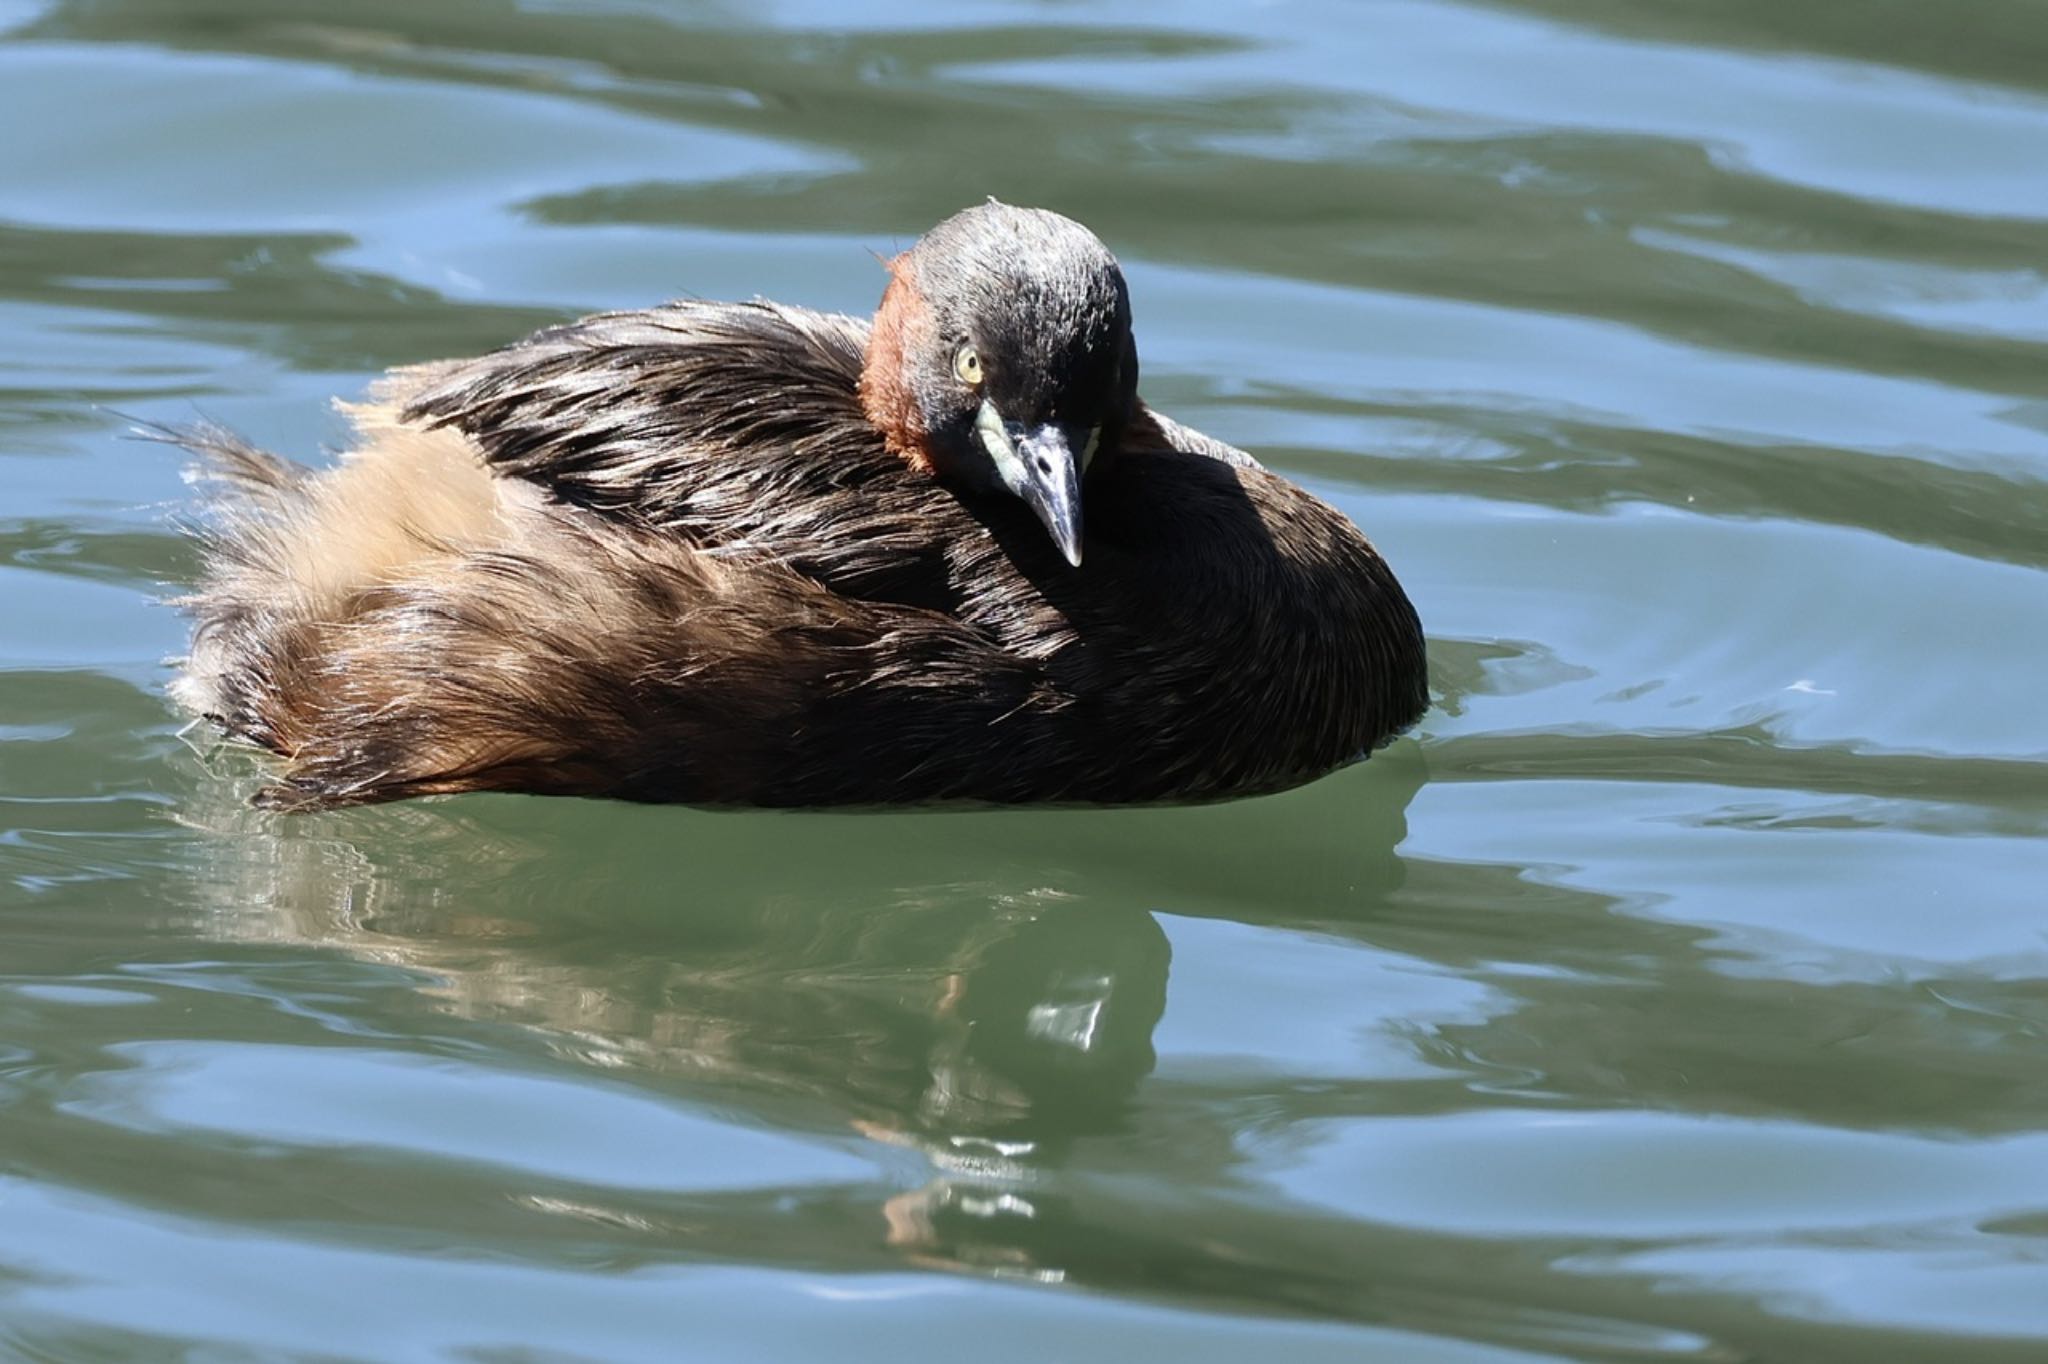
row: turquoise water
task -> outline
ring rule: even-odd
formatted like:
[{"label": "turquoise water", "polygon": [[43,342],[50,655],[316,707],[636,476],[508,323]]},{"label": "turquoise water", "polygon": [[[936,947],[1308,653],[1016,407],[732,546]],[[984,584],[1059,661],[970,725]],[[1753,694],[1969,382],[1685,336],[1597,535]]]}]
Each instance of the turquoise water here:
[{"label": "turquoise water", "polygon": [[[1205,4],[772,5],[75,0],[0,4],[0,1015],[0,1355],[69,1360],[1203,1359],[1965,1361],[2048,1357],[2048,175],[2048,15],[2030,0],[1664,4],[1643,0]],[[192,569],[168,519],[188,496],[173,454],[122,435],[130,423],[211,417],[310,460],[344,433],[328,406],[388,365],[489,348],[550,320],[683,294],[871,309],[883,255],[987,193],[1081,217],[1125,260],[1152,402],[1295,476],[1354,516],[1396,565],[1429,626],[1438,705],[1413,739],[1302,792],[1199,810],[767,817],[488,796],[294,819],[246,808],[258,765],[180,728],[161,691],[183,627],[156,599]]]}]

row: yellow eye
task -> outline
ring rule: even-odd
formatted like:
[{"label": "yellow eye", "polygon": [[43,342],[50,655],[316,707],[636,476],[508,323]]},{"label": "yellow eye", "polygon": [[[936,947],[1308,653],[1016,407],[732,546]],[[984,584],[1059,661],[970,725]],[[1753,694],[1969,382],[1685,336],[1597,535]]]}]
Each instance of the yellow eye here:
[{"label": "yellow eye", "polygon": [[955,363],[956,374],[965,383],[972,386],[977,386],[981,383],[983,376],[981,363],[976,349],[970,345],[962,348],[956,356]]}]

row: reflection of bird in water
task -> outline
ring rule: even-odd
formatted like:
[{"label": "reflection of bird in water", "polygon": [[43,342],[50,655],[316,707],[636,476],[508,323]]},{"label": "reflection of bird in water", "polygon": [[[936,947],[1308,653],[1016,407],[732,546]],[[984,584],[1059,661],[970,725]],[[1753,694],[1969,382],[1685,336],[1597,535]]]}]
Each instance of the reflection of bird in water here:
[{"label": "reflection of bird in water", "polygon": [[286,760],[265,801],[301,809],[488,788],[711,804],[840,805],[946,800],[1092,803],[1206,799],[1290,788],[1360,757],[1414,722],[1427,704],[1422,630],[1394,575],[1347,518],[1238,451],[1166,419],[1141,403],[1128,292],[1117,262],[1088,230],[1060,215],[990,203],[947,219],[898,259],[874,324],[770,304],[682,303],[555,327],[487,357],[396,372],[355,416],[359,442],[336,469],[316,474],[215,431],[183,435],[231,486],[196,595],[193,654],[174,690],[188,707]]},{"label": "reflection of bird in water", "polygon": [[[243,802],[254,777],[188,772],[175,809],[200,831],[190,875],[171,884],[222,940],[315,948],[404,971],[376,973],[375,999],[398,1015],[350,1019],[348,1032],[452,1037],[513,1059],[553,1057],[587,1074],[729,1113],[766,1128],[825,1136],[855,1130],[914,1156],[899,1180],[854,1191],[840,1255],[883,1243],[921,1263],[1048,1275],[1075,1264],[1057,1229],[1093,1218],[1074,1201],[1077,1153],[1110,1151],[1170,1121],[1175,1167],[1193,1174],[1231,1160],[1231,1132],[1183,1113],[1160,1117],[1151,1037],[1165,999],[1170,947],[1155,910],[1321,929],[1379,913],[1402,874],[1403,806],[1422,778],[1415,748],[1407,745],[1316,790],[1235,805],[1141,810],[787,816],[503,800],[400,805],[284,824]],[[764,1206],[691,1214],[724,1238],[804,1260],[818,1250]],[[452,1019],[425,1025],[391,993],[397,981]],[[616,1202],[615,1212],[683,1236],[654,1209]],[[577,1201],[594,1217],[609,1204],[595,1191]],[[328,993],[322,1011],[354,1007]]]},{"label": "reflection of bird in water", "polygon": [[[920,1257],[933,1253],[930,1214],[1003,1222],[1027,1210],[1042,1171],[1059,1166],[1076,1139],[1113,1131],[1154,1060],[1150,1032],[1164,1011],[1170,946],[1151,913],[1047,888],[1021,894],[976,878],[959,855],[921,869],[928,876],[862,894],[828,871],[839,831],[855,842],[871,817],[841,818],[804,863],[819,870],[698,896],[648,873],[646,829],[523,838],[441,807],[380,811],[385,830],[355,839],[319,837],[315,826],[292,824],[280,838],[273,820],[229,802],[216,815],[247,834],[220,842],[208,884],[218,896],[214,929],[225,936],[307,941],[422,973],[422,992],[459,1016],[533,1026],[559,1050],[618,1072],[682,1077],[703,1102],[773,1113],[772,1122],[826,1132],[839,1125],[919,1154],[933,1169],[928,1183],[882,1201],[892,1245]],[[984,1257],[969,1238],[955,1247],[966,1260],[1006,1259],[998,1235]],[[618,825],[621,813],[601,810],[593,825]],[[227,869],[238,868],[239,885],[220,894]]]},{"label": "reflection of bird in water", "polygon": [[[1014,868],[968,839],[939,847],[908,817],[848,816],[793,823],[789,818],[596,809],[566,828],[560,806],[402,807],[356,817],[346,838],[309,823],[281,827],[222,790],[208,821],[206,873],[196,885],[220,937],[313,943],[423,972],[422,989],[458,1014],[548,1029],[605,1061],[821,1100],[826,1122],[860,1120],[924,1134],[1009,1138],[1055,1105],[1060,1121],[1100,1129],[1151,1064],[1149,1031],[1163,1008],[1168,945],[1149,912],[1088,894],[1085,877],[1041,867],[1044,885],[1027,891],[1001,879]],[[701,833],[682,882],[654,850],[676,848],[676,834]],[[787,857],[763,866],[757,841],[732,836],[735,823],[775,839]],[[893,879],[872,881],[873,864],[893,863]],[[669,826],[659,840],[642,821]]]},{"label": "reflection of bird in water", "polygon": [[888,1199],[883,1208],[890,1244],[921,1258],[959,1258],[982,1264],[1032,1270],[1033,1257],[982,1229],[964,1239],[948,1235],[942,1213],[981,1220],[1034,1217],[1034,1171],[1059,1164],[1075,1140],[1118,1130],[1140,1082],[1154,1067],[1152,1032],[1165,1010],[1170,945],[1150,913],[1071,909],[1025,918],[979,948],[972,966],[950,977],[935,1009],[939,1027],[926,1062],[927,1083],[911,1124],[900,1128],[865,1120],[859,1128],[873,1138],[921,1148],[938,1171],[932,1182]]},{"label": "reflection of bird in water", "polygon": [[1164,1012],[1170,946],[1152,916],[1138,911],[1086,910],[1054,904],[1007,922],[962,956],[961,969],[950,976],[933,1014],[942,1024],[926,1064],[930,1080],[917,1109],[919,1126],[949,1136],[970,1136],[994,1146],[1037,1143],[1049,1115],[1056,1110],[1063,1135],[1112,1128],[1124,1102],[1154,1063],[1150,1032]]}]

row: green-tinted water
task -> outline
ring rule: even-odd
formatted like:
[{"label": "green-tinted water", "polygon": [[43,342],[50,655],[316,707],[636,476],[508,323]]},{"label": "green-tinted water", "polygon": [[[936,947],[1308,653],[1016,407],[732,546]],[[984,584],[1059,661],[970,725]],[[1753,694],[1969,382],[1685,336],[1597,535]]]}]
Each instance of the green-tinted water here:
[{"label": "green-tinted water", "polygon": [[[0,2],[0,1313],[0,1354],[51,1359],[1107,1359],[2034,1361],[2048,1349],[2048,174],[2048,15],[2035,0],[1072,5],[827,6],[409,0]],[[490,797],[291,820],[244,809],[249,763],[181,745],[160,689],[182,627],[151,599],[191,564],[165,518],[186,494],[165,451],[120,438],[125,420],[211,416],[309,458],[342,430],[322,404],[389,364],[490,347],[550,319],[682,293],[871,308],[884,253],[983,193],[1060,208],[1092,224],[1127,262],[1152,401],[1309,482],[1379,540],[1430,624],[1440,704],[1415,740],[1291,796],[1193,811],[762,817]]]}]

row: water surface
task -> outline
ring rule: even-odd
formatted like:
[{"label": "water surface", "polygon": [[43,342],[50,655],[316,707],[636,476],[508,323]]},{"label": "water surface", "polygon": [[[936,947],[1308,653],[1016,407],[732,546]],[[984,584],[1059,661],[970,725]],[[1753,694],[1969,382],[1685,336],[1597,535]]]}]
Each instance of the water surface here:
[{"label": "water surface", "polygon": [[[56,1359],[552,1360],[1257,1357],[1489,1364],[1540,1360],[2036,1360],[2048,1352],[2048,715],[2048,24],[2034,0],[1817,0],[875,5],[359,0],[10,0],[0,5],[0,880],[0,1354]],[[1294,475],[1355,517],[1396,565],[1429,626],[1438,705],[1418,733],[1364,765],[1289,796],[1196,810],[761,817],[490,796],[295,819],[247,809],[254,764],[179,730],[161,692],[182,624],[154,600],[192,568],[167,519],[187,496],[175,457],[122,431],[204,414],[310,460],[344,435],[327,404],[389,365],[492,347],[551,320],[683,294],[872,308],[882,254],[988,193],[1082,217],[1127,264],[1152,402]]]}]

